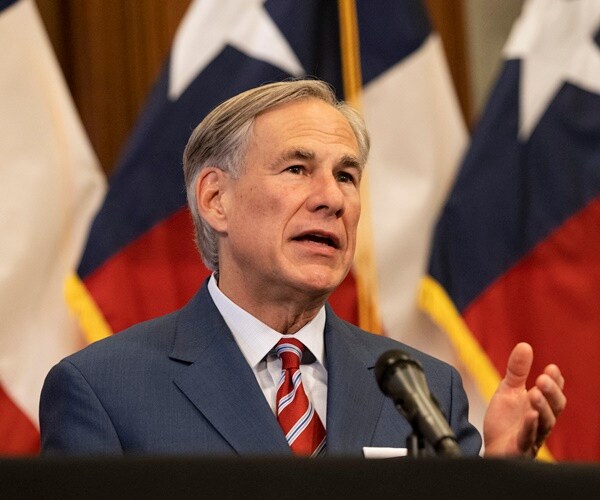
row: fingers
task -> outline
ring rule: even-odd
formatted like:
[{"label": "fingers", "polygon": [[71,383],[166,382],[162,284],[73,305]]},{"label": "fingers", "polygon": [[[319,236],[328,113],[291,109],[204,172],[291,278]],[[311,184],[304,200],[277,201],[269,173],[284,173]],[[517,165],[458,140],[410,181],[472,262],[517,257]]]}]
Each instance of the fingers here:
[{"label": "fingers", "polygon": [[514,388],[524,387],[532,365],[533,359],[533,351],[530,345],[524,342],[521,342],[514,347],[508,359],[506,375],[504,381],[509,387]]},{"label": "fingers", "polygon": [[554,426],[558,417],[565,407],[566,398],[563,392],[565,381],[558,367],[552,364],[547,366],[537,378],[533,387],[527,391],[526,384],[533,362],[533,350],[528,343],[520,343],[515,346],[508,359],[506,375],[492,399],[486,417],[484,435],[486,439],[486,453],[517,454],[534,457]]},{"label": "fingers", "polygon": [[[550,365],[545,369],[543,374],[539,376],[536,380],[535,386],[540,392],[548,409],[552,414],[555,420],[558,415],[563,411],[566,405],[566,397],[563,392],[564,383],[564,379],[556,365]],[[545,415],[540,414],[540,418]]]},{"label": "fingers", "polygon": [[552,429],[556,422],[556,417],[548,401],[545,396],[539,388],[536,386],[529,391],[531,406],[536,409],[538,413],[537,423],[537,430],[534,441],[537,446],[541,446]]},{"label": "fingers", "polygon": [[538,412],[530,408],[523,416],[523,423],[517,438],[517,444],[519,451],[519,453],[534,458],[542,444],[537,442],[539,425],[539,416]]},{"label": "fingers", "polygon": [[[529,442],[533,444],[531,448],[534,456],[542,445],[556,423],[557,418],[566,406],[566,398],[562,390],[564,386],[564,379],[561,374],[559,369],[554,365],[549,365],[537,379],[535,385],[528,393],[529,400],[532,408],[537,411],[537,423],[535,427],[535,437]],[[530,440],[531,434],[527,434]],[[530,426],[529,431],[533,430]]]},{"label": "fingers", "polygon": [[564,388],[564,378],[561,373],[558,367],[554,364],[550,364],[544,369],[544,373],[551,377],[557,384],[562,391]]}]

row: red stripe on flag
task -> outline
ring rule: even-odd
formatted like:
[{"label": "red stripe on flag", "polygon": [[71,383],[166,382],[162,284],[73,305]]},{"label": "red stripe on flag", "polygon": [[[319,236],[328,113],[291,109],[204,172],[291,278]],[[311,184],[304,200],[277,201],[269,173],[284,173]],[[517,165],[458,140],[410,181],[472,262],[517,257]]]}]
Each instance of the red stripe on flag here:
[{"label": "red stripe on flag", "polygon": [[40,447],[39,432],[33,424],[13,402],[8,396],[0,384],[0,455],[15,455],[38,454]]},{"label": "red stripe on flag", "polygon": [[537,376],[546,364],[553,362],[559,365],[566,379],[565,391],[569,404],[548,440],[549,447],[555,458],[567,460],[597,460],[600,455],[600,393],[594,385],[600,377],[600,200],[595,200],[560,227],[508,272],[491,285],[465,312],[465,320],[500,373],[504,373],[506,360],[511,349],[517,341],[527,341],[534,347],[535,357],[532,373]]},{"label": "red stripe on flag", "polygon": [[[193,231],[191,218],[186,208],[182,208],[170,217],[158,224],[107,261],[97,270],[84,280],[86,287],[103,313],[113,332],[117,332],[136,323],[171,312],[181,307],[192,297],[209,273],[202,262],[192,239]],[[331,296],[330,301],[337,314],[348,321],[358,324],[358,311],[356,285],[353,275],[349,274],[347,278]]]},{"label": "red stripe on flag", "polygon": [[117,332],[134,324],[175,310],[184,305],[193,295],[209,272],[202,263],[192,238],[193,230],[191,219],[187,208],[183,208],[156,225],[107,261],[84,281],[93,298],[103,313],[113,332]]},{"label": "red stripe on flag", "polygon": [[329,298],[329,303],[339,317],[355,325],[358,325],[358,301],[356,281],[351,271],[342,283],[332,294]]}]

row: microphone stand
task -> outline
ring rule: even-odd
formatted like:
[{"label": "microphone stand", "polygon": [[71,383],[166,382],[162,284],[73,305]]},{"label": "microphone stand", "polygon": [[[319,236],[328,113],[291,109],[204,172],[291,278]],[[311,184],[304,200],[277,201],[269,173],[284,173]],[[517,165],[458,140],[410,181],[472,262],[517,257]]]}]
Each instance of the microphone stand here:
[{"label": "microphone stand", "polygon": [[[413,432],[408,436],[406,440],[407,456],[410,457],[420,458],[430,456],[432,453],[428,451],[425,442],[424,436],[413,426]],[[460,449],[454,439],[448,437],[441,440],[432,450],[434,456],[443,457],[460,457],[461,453]]]},{"label": "microphone stand", "polygon": [[407,457],[415,458],[419,458],[427,456],[423,435],[418,435],[413,429],[413,432],[406,438]]},{"label": "microphone stand", "polygon": [[406,419],[410,423],[413,432],[407,439],[407,455],[414,457],[422,457],[427,455],[426,442],[430,445],[435,456],[452,457],[460,457],[461,453],[455,435],[441,411],[437,401],[430,392],[427,383],[421,364],[400,350],[390,350],[380,356],[375,367],[376,378],[383,393],[392,399],[396,408]]}]

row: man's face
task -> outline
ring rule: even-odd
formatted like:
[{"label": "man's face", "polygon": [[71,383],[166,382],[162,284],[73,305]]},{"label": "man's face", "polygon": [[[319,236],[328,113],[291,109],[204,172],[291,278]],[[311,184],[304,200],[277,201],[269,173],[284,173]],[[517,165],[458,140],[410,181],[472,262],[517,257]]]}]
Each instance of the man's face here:
[{"label": "man's face", "polygon": [[343,280],[350,268],[354,254],[360,209],[359,185],[363,166],[360,161],[358,145],[354,133],[345,118],[331,106],[319,100],[309,99],[278,106],[258,116],[254,123],[245,160],[244,170],[237,180],[227,177],[221,200],[226,216],[225,228],[220,247],[220,284],[261,294],[284,301],[298,299],[298,294],[313,297],[331,293]]}]

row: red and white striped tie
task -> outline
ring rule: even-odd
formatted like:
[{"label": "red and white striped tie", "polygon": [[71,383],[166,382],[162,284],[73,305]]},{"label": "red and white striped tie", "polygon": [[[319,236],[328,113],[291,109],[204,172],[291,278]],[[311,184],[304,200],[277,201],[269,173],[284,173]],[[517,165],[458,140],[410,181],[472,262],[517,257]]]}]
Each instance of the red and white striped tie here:
[{"label": "red and white striped tie", "polygon": [[301,455],[316,456],[325,448],[326,436],[324,427],[312,404],[305,393],[301,380],[300,363],[305,346],[295,338],[284,338],[276,344],[276,352],[282,363],[282,372],[277,391],[277,417],[290,447],[295,454]]}]

